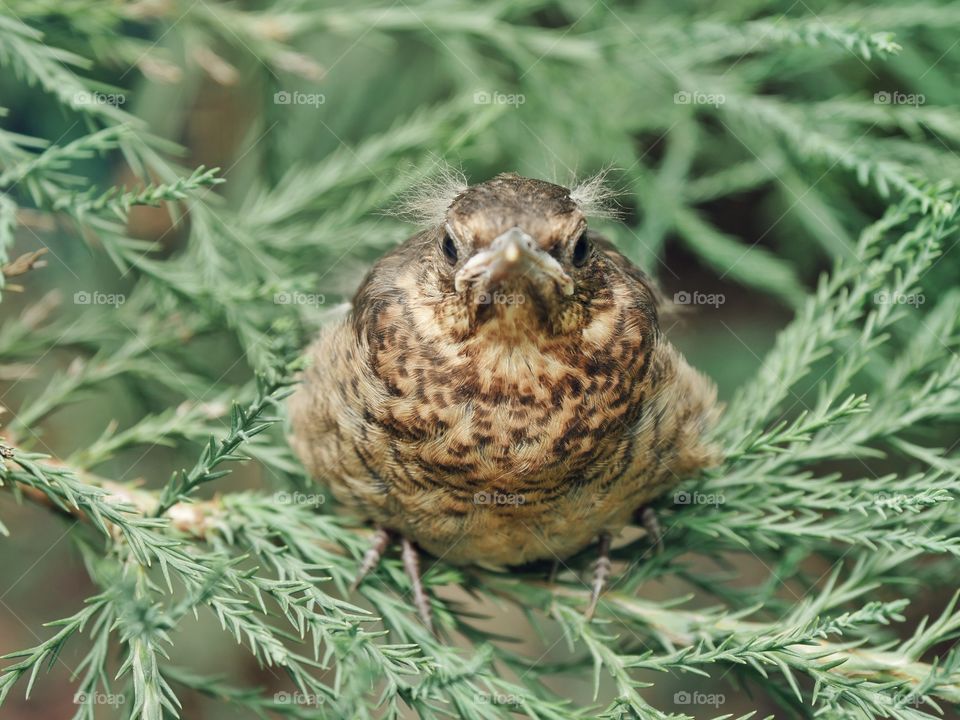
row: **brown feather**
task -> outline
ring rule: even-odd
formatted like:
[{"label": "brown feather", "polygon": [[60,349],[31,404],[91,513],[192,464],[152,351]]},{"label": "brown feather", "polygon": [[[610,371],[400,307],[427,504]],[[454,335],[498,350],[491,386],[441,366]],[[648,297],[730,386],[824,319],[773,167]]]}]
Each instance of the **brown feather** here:
[{"label": "brown feather", "polygon": [[[571,247],[585,227],[585,218],[566,188],[513,175],[503,175],[460,193],[450,205],[445,222],[415,235],[375,264],[355,298],[351,315],[322,332],[308,352],[312,362],[290,404],[294,447],[310,472],[357,512],[451,562],[506,566],[541,558],[567,557],[590,543],[600,532],[618,532],[638,509],[688,475],[716,461],[718,452],[703,439],[717,412],[714,385],[693,369],[660,333],[654,284],[609,243],[591,232],[592,250],[581,268],[571,263]],[[488,248],[511,227],[521,228],[574,279],[572,295],[555,292],[543,277],[511,277],[499,292],[524,301],[478,303],[469,290],[457,293],[453,276],[468,258]],[[452,267],[441,247],[447,228],[457,237],[459,254]]]}]

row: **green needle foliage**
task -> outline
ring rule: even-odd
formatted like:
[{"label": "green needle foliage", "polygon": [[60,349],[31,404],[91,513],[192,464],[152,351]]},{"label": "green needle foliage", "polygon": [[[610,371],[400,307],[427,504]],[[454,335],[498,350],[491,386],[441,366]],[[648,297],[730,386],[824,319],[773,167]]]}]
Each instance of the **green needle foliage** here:
[{"label": "green needle foliage", "polygon": [[[665,718],[750,716],[920,719],[948,716],[960,706],[960,613],[954,593],[960,573],[960,356],[960,290],[958,278],[960,3],[721,3],[419,0],[415,2],[135,2],[1,0],[0,10],[0,397],[8,412],[0,417],[0,535],[33,504],[60,516],[89,579],[89,598],[67,616],[34,629],[35,645],[7,653],[0,668],[0,709],[25,693],[42,704],[46,671],[69,655],[75,719],[194,717],[184,703],[260,718]],[[365,266],[412,231],[389,209],[449,161],[477,180],[505,170],[563,181],[605,169],[623,212],[601,228],[668,288],[717,288],[744,298],[746,322],[762,328],[761,305],[787,318],[759,345],[702,307],[686,321],[727,341],[690,356],[711,375],[745,366],[715,433],[725,461],[659,501],[664,551],[630,532],[615,546],[615,577],[592,622],[584,620],[590,550],[563,562],[554,582],[540,566],[499,572],[434,562],[424,577],[440,632],[435,638],[419,623],[401,564],[391,556],[354,594],[348,591],[371,533],[336,510],[294,459],[283,436],[283,402],[296,380],[298,351],[321,324],[340,313]],[[263,667],[261,684],[195,663],[180,650],[199,628]],[[36,537],[36,564],[45,557],[44,538]],[[677,277],[677,256],[692,275]]]}]

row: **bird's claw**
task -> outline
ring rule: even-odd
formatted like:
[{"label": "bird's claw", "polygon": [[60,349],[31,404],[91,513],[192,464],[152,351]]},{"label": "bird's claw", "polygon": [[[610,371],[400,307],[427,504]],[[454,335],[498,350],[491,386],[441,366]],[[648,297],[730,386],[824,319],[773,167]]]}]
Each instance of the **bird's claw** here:
[{"label": "bird's claw", "polygon": [[368,574],[378,566],[383,554],[389,545],[392,539],[391,533],[387,530],[383,528],[377,528],[370,546],[365,553],[358,571],[350,587],[351,594],[357,589],[364,578]]},{"label": "bird's claw", "polygon": [[405,537],[401,539],[403,565],[412,585],[414,603],[422,621],[430,633],[434,634],[431,605],[422,582],[419,565],[419,552],[414,544]]},{"label": "bird's claw", "polygon": [[[405,570],[411,582],[414,602],[422,621],[429,631],[433,634],[432,609],[420,576],[419,554],[415,545],[406,538],[401,538],[402,550],[402,559]],[[377,528],[370,546],[365,553],[356,576],[350,587],[350,592],[354,592],[359,586],[365,577],[378,566],[383,556],[393,539],[393,535],[390,531],[383,528]]]},{"label": "bird's claw", "polygon": [[[593,618],[600,596],[604,589],[611,570],[612,565],[610,557],[611,535],[605,532],[599,535],[599,554],[594,566],[594,575],[589,603],[584,615],[588,621]],[[645,530],[655,553],[660,553],[663,549],[663,533],[655,511],[652,507],[646,506],[637,510],[636,517]]]},{"label": "bird's claw", "polygon": [[604,532],[599,535],[599,555],[595,563],[593,580],[589,604],[584,613],[584,617],[588,621],[592,619],[594,614],[601,594],[604,589],[611,570],[611,561],[609,556],[611,541],[611,534]]},{"label": "bird's claw", "polygon": [[644,506],[637,511],[637,518],[646,532],[652,548],[655,554],[660,554],[663,550],[663,532],[656,513],[652,506]]}]

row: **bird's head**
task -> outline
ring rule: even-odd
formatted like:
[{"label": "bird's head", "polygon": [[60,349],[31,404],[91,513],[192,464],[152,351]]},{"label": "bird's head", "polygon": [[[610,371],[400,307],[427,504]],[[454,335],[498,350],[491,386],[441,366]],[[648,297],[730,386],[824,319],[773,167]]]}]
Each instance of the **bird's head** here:
[{"label": "bird's head", "polygon": [[420,280],[443,311],[447,322],[455,323],[462,336],[488,324],[497,324],[501,333],[544,330],[553,335],[570,332],[586,324],[589,306],[610,292],[604,277],[610,262],[596,246],[597,239],[587,227],[588,198],[578,197],[577,191],[544,181],[525,178],[515,174],[503,174],[483,183],[462,189],[453,197],[431,230],[425,233],[422,248],[429,270]]}]

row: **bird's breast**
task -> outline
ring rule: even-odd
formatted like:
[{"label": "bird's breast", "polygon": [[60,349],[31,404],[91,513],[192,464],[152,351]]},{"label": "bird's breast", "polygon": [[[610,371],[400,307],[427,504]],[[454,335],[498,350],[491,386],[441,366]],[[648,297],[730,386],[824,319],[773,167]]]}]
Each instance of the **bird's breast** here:
[{"label": "bird's breast", "polygon": [[643,378],[650,354],[649,340],[638,333],[626,333],[622,313],[608,318],[609,332],[594,325],[575,335],[558,337],[512,330],[508,337],[494,324],[456,343],[419,328],[408,308],[398,313],[370,350],[371,368],[382,388],[379,402],[371,403],[370,420],[385,435],[390,447],[390,463],[408,477],[397,479],[413,492],[442,487],[450,501],[473,506],[479,494],[487,494],[495,502],[522,504],[529,510],[569,491],[572,484],[585,483],[623,463],[631,435],[643,411]]}]

